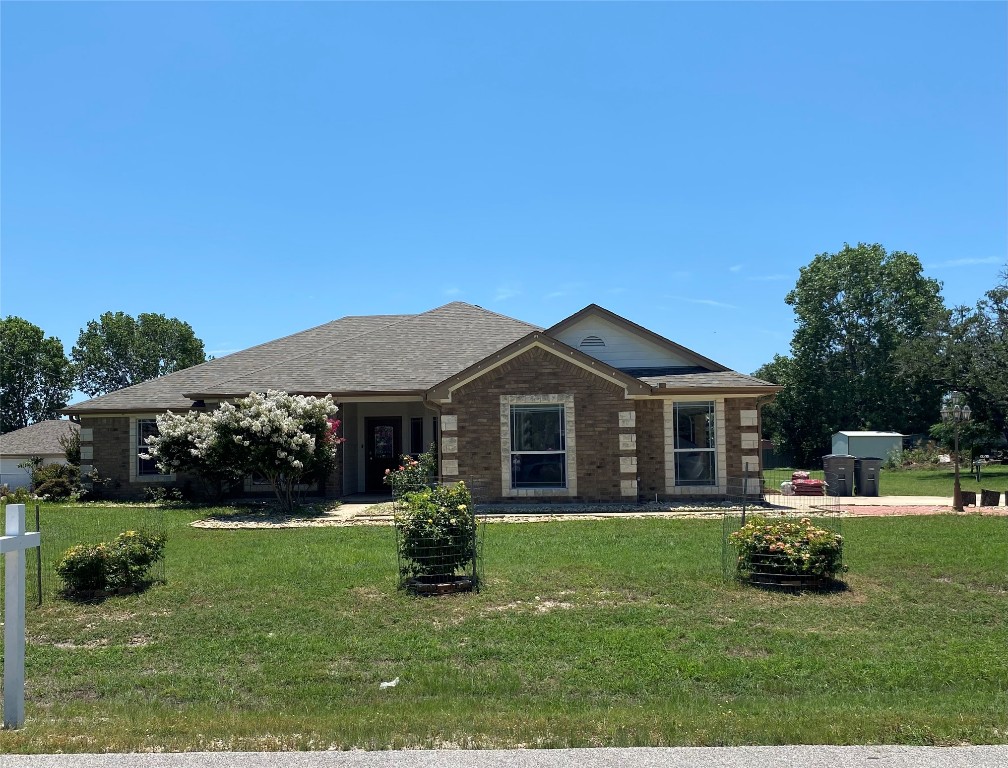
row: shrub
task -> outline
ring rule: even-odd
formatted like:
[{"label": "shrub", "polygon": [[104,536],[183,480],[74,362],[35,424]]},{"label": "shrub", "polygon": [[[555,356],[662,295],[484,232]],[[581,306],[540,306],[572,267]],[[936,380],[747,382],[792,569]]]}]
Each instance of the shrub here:
[{"label": "shrub", "polygon": [[809,518],[798,520],[787,518],[769,520],[761,516],[757,516],[728,538],[738,549],[737,567],[740,576],[747,578],[756,573],[811,576],[832,579],[846,569],[842,564],[842,537],[830,531],[814,526]]},{"label": "shrub", "polygon": [[36,496],[52,500],[64,500],[76,497],[79,493],[79,488],[77,484],[72,483],[66,479],[61,477],[57,477],[46,481],[41,484],[36,486],[35,491]]},{"label": "shrub", "polygon": [[5,504],[29,504],[36,500],[35,496],[26,488],[21,488],[11,489],[5,484],[0,487],[0,503]]},{"label": "shrub", "polygon": [[406,492],[402,498],[405,509],[397,514],[396,520],[399,536],[399,554],[402,561],[402,570],[409,575],[421,577],[450,576],[471,562],[475,556],[476,528],[470,492],[463,482],[453,485]]},{"label": "shrub", "polygon": [[401,463],[397,470],[386,469],[383,480],[392,490],[394,498],[398,499],[408,492],[419,491],[429,486],[436,473],[436,461],[434,455],[434,446],[432,445],[427,451],[421,454],[415,459],[408,455],[403,455]]},{"label": "shrub", "polygon": [[149,583],[149,568],[163,557],[165,542],[164,536],[153,536],[143,532],[125,531],[110,543],[104,542],[92,545],[77,545],[66,550],[56,566],[56,571],[63,581],[67,593],[73,595],[84,595],[110,592],[123,593],[137,590]]}]

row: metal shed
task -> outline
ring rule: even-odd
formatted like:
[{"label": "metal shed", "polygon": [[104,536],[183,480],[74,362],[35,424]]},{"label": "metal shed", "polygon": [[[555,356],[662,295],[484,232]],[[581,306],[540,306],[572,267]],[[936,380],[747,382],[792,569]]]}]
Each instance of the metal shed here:
[{"label": "metal shed", "polygon": [[903,437],[902,433],[870,431],[839,431],[832,436],[832,454],[846,454],[861,458],[874,457],[886,460],[891,454],[902,452]]}]

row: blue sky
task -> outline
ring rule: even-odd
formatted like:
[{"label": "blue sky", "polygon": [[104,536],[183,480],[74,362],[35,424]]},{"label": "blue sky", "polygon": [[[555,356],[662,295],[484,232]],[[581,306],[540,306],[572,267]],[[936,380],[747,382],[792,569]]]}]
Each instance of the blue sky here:
[{"label": "blue sky", "polygon": [[201,3],[2,3],[2,129],[0,314],[24,316],[71,347],[83,325],[104,311],[157,312],[185,319],[217,356],[350,314],[417,312],[459,299],[548,327],[592,301],[745,373],[787,350],[794,323],[784,297],[813,255],[861,241],[918,253],[928,275],[943,281],[946,304],[973,303],[996,282],[1008,252],[1006,3],[515,3],[511,4]]}]

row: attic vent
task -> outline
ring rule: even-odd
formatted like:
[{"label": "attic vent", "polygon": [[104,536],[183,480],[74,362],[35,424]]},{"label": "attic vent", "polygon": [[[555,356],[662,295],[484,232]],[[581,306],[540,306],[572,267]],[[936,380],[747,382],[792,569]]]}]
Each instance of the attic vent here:
[{"label": "attic vent", "polygon": [[591,335],[584,338],[580,343],[579,348],[596,348],[605,347],[605,342],[598,336]]}]

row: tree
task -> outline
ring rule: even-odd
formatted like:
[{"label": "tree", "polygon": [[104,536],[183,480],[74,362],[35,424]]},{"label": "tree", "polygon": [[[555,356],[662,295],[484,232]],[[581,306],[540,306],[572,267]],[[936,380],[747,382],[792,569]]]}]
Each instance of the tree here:
[{"label": "tree", "polygon": [[63,346],[58,338],[45,336],[41,328],[19,317],[10,316],[0,322],[0,432],[8,432],[42,420],[57,418],[59,410],[67,405],[73,386],[73,369],[65,355]]},{"label": "tree", "polygon": [[[917,375],[929,375],[945,391],[963,392],[973,412],[972,421],[976,426],[972,427],[973,447],[978,450],[1008,441],[1008,264],[999,284],[987,292],[974,307],[959,306],[937,316],[926,334],[904,349],[900,361],[902,369]],[[943,435],[941,424],[936,424],[932,429],[933,434]]]},{"label": "tree", "polygon": [[335,418],[337,408],[329,394],[323,398],[293,395],[272,390],[264,394],[253,393],[235,403],[223,403],[220,408],[209,413],[164,414],[156,418],[160,435],[148,438],[148,455],[156,460],[163,472],[190,471],[211,482],[235,481],[245,476],[259,474],[269,479],[282,510],[291,511],[298,503],[298,489],[303,479],[316,478],[328,472],[335,458],[336,446],[343,441],[337,434],[339,423]]},{"label": "tree", "polygon": [[859,243],[855,248],[847,244],[837,253],[821,253],[802,269],[796,286],[785,299],[795,309],[796,321],[789,362],[773,361],[773,371],[786,377],[776,403],[782,447],[791,450],[800,463],[810,465],[829,448],[831,433],[840,429],[867,429],[926,432],[939,408],[943,389],[926,370],[905,368],[899,364],[905,346],[926,335],[944,311],[938,282],[923,276],[921,263],[914,254],[896,251],[888,254],[882,246]]},{"label": "tree", "polygon": [[168,318],[161,314],[140,313],[136,319],[122,312],[106,312],[101,315],[98,321],[90,321],[80,334],[76,345],[72,348],[71,355],[76,368],[76,381],[79,389],[92,397],[97,396],[189,367],[206,361],[203,342],[196,337],[190,325],[176,318]]}]

